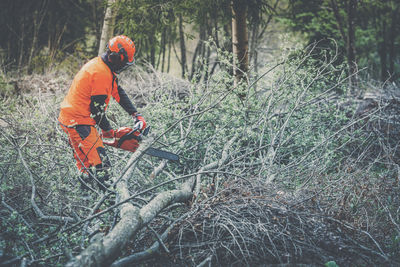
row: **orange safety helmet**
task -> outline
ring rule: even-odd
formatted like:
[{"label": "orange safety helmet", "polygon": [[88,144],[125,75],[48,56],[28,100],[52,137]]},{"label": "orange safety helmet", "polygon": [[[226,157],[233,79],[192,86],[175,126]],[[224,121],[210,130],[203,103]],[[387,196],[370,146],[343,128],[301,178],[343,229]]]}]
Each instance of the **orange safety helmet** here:
[{"label": "orange safety helmet", "polygon": [[134,63],[135,45],[133,41],[128,37],[123,35],[119,35],[110,39],[107,45],[107,51],[108,59],[112,66],[114,72],[119,73]]}]

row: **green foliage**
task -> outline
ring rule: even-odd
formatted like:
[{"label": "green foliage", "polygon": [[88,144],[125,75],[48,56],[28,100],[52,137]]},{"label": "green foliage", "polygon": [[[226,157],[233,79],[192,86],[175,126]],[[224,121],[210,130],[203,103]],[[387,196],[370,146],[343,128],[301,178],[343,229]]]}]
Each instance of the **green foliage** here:
[{"label": "green foliage", "polygon": [[[306,3],[298,1],[289,1],[289,11],[286,16],[281,19],[285,22],[295,30],[303,32],[308,38],[310,42],[314,42],[319,41],[322,39],[329,38],[340,39],[340,33],[339,33],[335,23],[335,18],[333,14],[329,8],[327,8],[328,4],[328,1],[320,0],[314,0]],[[345,45],[342,42],[341,45]]]},{"label": "green foliage", "polygon": [[[1,109],[1,121],[2,132],[0,136],[0,167],[2,175],[0,182],[0,194],[5,202],[15,210],[14,212],[3,207],[0,211],[1,230],[0,234],[5,241],[6,255],[26,257],[34,249],[39,257],[47,258],[59,253],[62,249],[57,246],[52,247],[46,246],[33,246],[32,242],[36,240],[41,236],[57,230],[56,226],[43,227],[40,223],[38,216],[32,209],[30,200],[32,190],[30,176],[28,170],[32,173],[36,189],[35,201],[45,215],[60,214],[60,212],[71,212],[71,203],[64,202],[72,195],[77,185],[75,180],[70,179],[75,176],[76,172],[73,159],[67,156],[72,154],[54,119],[57,111],[54,107],[55,103],[60,103],[60,98],[46,92],[46,99],[36,95],[24,95],[24,98],[16,99],[8,99],[2,98]],[[26,163],[26,169],[23,164],[17,148],[19,148]],[[76,241],[71,240],[71,245]],[[75,212],[80,212],[76,208]],[[78,239],[75,244],[79,243]]]},{"label": "green foliage", "polygon": [[330,262],[326,262],[324,265],[324,266],[329,267],[339,267],[339,265],[337,265],[335,261],[328,261]]},{"label": "green foliage", "polygon": [[15,93],[14,86],[8,82],[4,73],[0,71],[0,96],[4,97],[11,96]]},{"label": "green foliage", "polygon": [[55,61],[58,61],[60,56],[67,53],[74,53],[75,48],[74,44],[78,42],[84,45],[86,54],[94,55],[97,51],[96,46],[92,47],[84,41],[94,35],[99,35],[100,29],[102,6],[91,0],[81,0],[68,2],[61,0],[54,0],[50,1],[42,0],[35,1],[13,0],[3,0],[0,4],[0,23],[7,26],[1,28],[0,51],[5,51],[2,61],[3,66],[5,66],[7,71],[16,70],[21,70],[30,72],[35,71],[42,73],[45,68]]},{"label": "green foliage", "polygon": [[[395,19],[400,8],[398,1],[357,1],[356,12],[354,19],[356,50],[356,57],[359,69],[368,68],[368,75],[372,74],[374,78],[384,80],[390,77],[393,81],[398,78],[399,69],[393,67],[397,57],[393,52],[400,44],[400,40],[396,32],[399,26],[399,21]],[[289,1],[289,11],[280,19],[293,30],[303,32],[310,43],[323,40],[332,39],[336,40],[341,54],[345,56],[347,52],[348,30],[348,1],[341,1],[315,0],[311,1]],[[337,3],[340,23],[334,13],[332,2]],[[341,31],[343,32],[344,36],[342,36]]]},{"label": "green foliage", "polygon": [[2,237],[2,241],[0,243],[0,249],[7,255],[14,255],[21,256],[26,253],[26,247],[23,241],[30,242],[34,240],[34,235],[32,231],[27,227],[21,219],[20,215],[16,212],[11,212],[8,216],[5,214],[2,215],[3,218],[0,222],[0,236]]}]

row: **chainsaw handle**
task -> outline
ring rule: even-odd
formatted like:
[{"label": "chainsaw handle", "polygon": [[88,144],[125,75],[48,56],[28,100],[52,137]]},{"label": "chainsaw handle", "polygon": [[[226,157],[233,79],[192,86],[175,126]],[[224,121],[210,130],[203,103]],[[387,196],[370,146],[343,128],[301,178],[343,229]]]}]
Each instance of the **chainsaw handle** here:
[{"label": "chainsaw handle", "polygon": [[[139,140],[137,141],[142,141],[142,137],[145,136],[147,136],[149,132],[151,127],[149,126],[145,128],[142,133],[141,132],[138,136],[137,135],[135,139]],[[128,136],[132,134],[139,130],[140,125],[135,126],[128,134],[125,135]]]}]

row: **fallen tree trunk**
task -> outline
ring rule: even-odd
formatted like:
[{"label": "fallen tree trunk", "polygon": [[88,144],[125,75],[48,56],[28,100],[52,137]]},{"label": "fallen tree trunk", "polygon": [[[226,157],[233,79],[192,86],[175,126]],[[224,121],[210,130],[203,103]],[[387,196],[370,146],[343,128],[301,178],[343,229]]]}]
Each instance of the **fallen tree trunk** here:
[{"label": "fallen tree trunk", "polygon": [[[120,254],[122,250],[130,240],[132,240],[137,232],[154,218],[160,212],[165,208],[174,203],[180,202],[184,202],[190,199],[192,195],[192,186],[195,179],[190,179],[182,184],[181,190],[173,190],[160,193],[146,205],[140,209],[127,202],[121,205],[120,210],[120,220],[112,230],[105,236],[91,243],[85,250],[68,262],[66,266],[70,267],[75,266],[109,266]],[[117,184],[116,188],[120,198],[120,202],[130,198],[127,181],[132,174],[133,168],[129,168]],[[148,140],[147,145],[143,144],[128,162],[127,166],[131,166],[144,152],[147,147],[151,144],[151,140]]]}]

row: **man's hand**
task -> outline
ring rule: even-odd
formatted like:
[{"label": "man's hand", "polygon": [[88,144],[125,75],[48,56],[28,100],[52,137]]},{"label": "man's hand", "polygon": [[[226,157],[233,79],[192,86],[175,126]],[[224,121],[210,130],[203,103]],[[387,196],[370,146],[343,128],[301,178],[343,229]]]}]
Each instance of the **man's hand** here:
[{"label": "man's hand", "polygon": [[107,131],[102,130],[102,134],[103,138],[114,138],[115,134],[114,130],[112,129],[111,129]]},{"label": "man's hand", "polygon": [[134,118],[135,122],[135,128],[138,128],[140,132],[144,130],[146,127],[146,122],[142,115],[138,113],[133,113],[132,116]]}]

